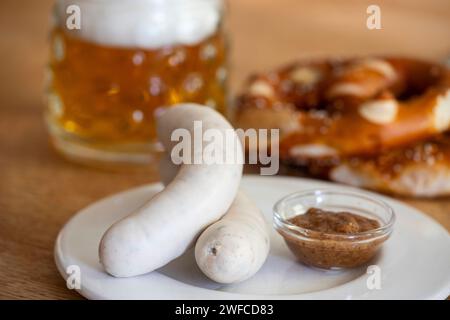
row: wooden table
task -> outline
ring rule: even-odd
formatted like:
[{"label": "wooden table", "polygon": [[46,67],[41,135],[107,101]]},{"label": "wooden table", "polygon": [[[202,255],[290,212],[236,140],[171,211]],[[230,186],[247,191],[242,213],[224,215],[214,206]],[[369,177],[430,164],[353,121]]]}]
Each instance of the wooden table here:
[{"label": "wooden table", "polygon": [[[49,147],[47,134],[42,119],[42,71],[46,62],[48,18],[52,0],[1,0],[0,5],[0,30],[1,36],[0,65],[0,287],[0,298],[38,298],[42,299],[81,298],[77,293],[67,290],[53,263],[53,245],[59,229],[78,210],[102,197],[138,185],[158,181],[157,170],[151,167],[135,172],[115,172],[98,170],[66,162]],[[298,57],[335,54],[396,53],[440,60],[450,54],[450,2],[446,0],[424,1],[417,0],[377,1],[382,11],[382,30],[369,31],[366,27],[366,7],[373,1],[349,0],[344,1],[272,0],[231,0],[230,5],[231,13],[229,23],[233,38],[231,84],[234,92],[238,89],[246,75],[253,71],[266,69]],[[435,200],[403,200],[424,211],[450,230],[450,198]]]}]

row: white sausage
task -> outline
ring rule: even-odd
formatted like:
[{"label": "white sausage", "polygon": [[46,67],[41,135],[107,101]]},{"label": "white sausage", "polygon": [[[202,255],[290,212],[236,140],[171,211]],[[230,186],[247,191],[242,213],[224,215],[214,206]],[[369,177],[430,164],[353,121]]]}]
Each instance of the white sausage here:
[{"label": "white sausage", "polygon": [[165,152],[161,157],[159,164],[159,173],[161,182],[166,186],[173,180],[178,172],[180,166],[179,165],[175,165],[172,161],[169,154]]},{"label": "white sausage", "polygon": [[[238,136],[234,133],[234,138],[239,148],[233,148],[228,144],[220,144],[223,154],[232,152],[238,161],[231,164],[182,164],[176,177],[164,190],[157,194],[138,210],[109,228],[102,238],[99,249],[100,261],[107,272],[116,277],[125,277],[134,276],[150,272],[164,265],[181,255],[191,246],[202,230],[217,220],[227,211],[236,195],[242,174],[242,163],[243,155]],[[231,125],[218,113],[209,108],[193,104],[182,104],[170,108],[157,118],[159,139],[167,150],[171,150],[176,143],[171,141],[170,137],[174,129],[185,128],[193,134],[193,120],[202,120],[203,129],[215,128],[224,134],[226,130],[232,129]]]},{"label": "white sausage", "polygon": [[264,219],[260,211],[250,199],[241,191],[239,191],[232,205],[223,218],[209,227],[202,233],[197,241],[195,248],[195,257],[198,265],[205,275],[216,282],[229,284],[242,281],[247,279],[254,275],[262,266],[268,255],[270,246],[268,230]]},{"label": "white sausage", "polygon": [[[242,281],[251,277],[261,268],[268,255],[270,247],[268,228],[260,211],[245,194],[241,189],[225,215],[218,221],[209,226],[201,235],[197,241],[195,249],[195,255],[198,266],[206,276],[215,281],[221,283],[233,283]],[[178,168],[166,153],[161,159],[160,166],[160,174],[162,182],[166,185],[176,176]]]}]

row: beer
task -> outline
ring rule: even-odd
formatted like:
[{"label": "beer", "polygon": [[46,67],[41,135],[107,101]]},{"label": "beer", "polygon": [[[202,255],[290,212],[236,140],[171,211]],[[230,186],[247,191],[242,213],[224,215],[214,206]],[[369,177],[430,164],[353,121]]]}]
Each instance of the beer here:
[{"label": "beer", "polygon": [[[226,49],[225,38],[221,24],[219,6],[210,6],[215,0],[170,0],[164,6],[168,21],[152,21],[150,14],[162,9],[153,5],[158,0],[111,0],[106,2],[97,0],[77,0],[69,3],[80,3],[82,28],[74,31],[66,29],[63,21],[57,21],[51,33],[50,77],[46,117],[55,146],[67,156],[83,160],[125,162],[148,162],[157,149],[155,126],[155,113],[161,108],[181,102],[194,102],[204,104],[225,113],[226,101]],[[59,1],[60,9],[59,20],[63,14],[65,1]],[[146,8],[148,14],[142,14]]]}]

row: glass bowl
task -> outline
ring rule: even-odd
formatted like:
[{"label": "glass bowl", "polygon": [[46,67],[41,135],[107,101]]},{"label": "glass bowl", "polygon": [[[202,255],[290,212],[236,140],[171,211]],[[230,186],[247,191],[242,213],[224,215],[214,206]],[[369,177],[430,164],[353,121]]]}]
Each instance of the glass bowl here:
[{"label": "glass bowl", "polygon": [[[273,209],[274,213],[273,217],[274,227],[284,239],[287,245],[300,262],[312,266],[323,269],[337,269],[358,267],[370,261],[378,252],[382,245],[389,237],[393,229],[395,218],[394,211],[389,205],[382,201],[364,193],[350,192],[333,189],[320,189],[298,192],[287,196],[281,199],[275,204]],[[289,219],[307,212],[311,208],[316,208],[328,211],[330,215],[339,212],[348,212],[378,221],[380,225],[378,228],[363,232],[351,233],[327,233],[305,228],[292,223]]]}]

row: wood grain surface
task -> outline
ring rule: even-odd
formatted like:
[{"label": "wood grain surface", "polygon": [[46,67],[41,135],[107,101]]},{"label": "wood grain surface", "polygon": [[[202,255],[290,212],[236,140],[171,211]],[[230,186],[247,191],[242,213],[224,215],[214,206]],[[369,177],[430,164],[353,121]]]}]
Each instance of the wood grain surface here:
[{"label": "wood grain surface", "polygon": [[[52,299],[81,298],[78,294],[67,289],[53,262],[53,245],[58,232],[65,222],[78,210],[100,198],[137,185],[158,181],[157,170],[151,167],[131,172],[99,170],[67,162],[55,153],[49,145],[47,133],[42,118],[43,69],[46,63],[48,47],[47,38],[51,0],[1,0],[0,5],[0,272],[0,298]],[[382,9],[382,30],[369,31],[366,27],[366,7],[375,1],[355,0],[338,1],[280,0],[230,0],[229,27],[232,39],[232,61],[231,87],[235,93],[247,75],[253,71],[266,69],[299,57],[377,53],[403,54],[439,61],[450,55],[450,2],[446,0],[418,0],[376,1]],[[403,200],[428,214],[450,231],[450,198],[436,200]],[[283,168],[283,173],[297,175],[294,171]]]}]

